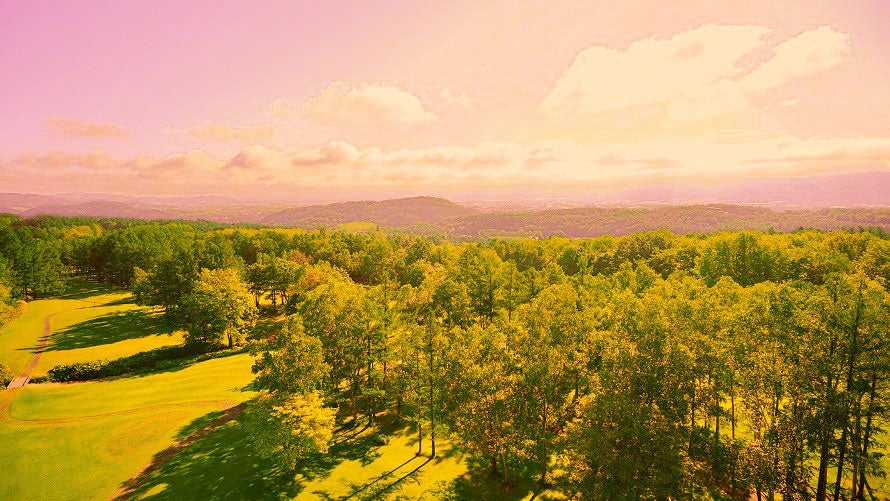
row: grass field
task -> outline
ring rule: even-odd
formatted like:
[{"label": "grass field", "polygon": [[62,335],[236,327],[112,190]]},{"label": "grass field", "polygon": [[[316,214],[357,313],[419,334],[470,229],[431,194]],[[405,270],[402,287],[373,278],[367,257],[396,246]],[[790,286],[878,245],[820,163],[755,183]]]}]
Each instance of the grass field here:
[{"label": "grass field", "polygon": [[40,376],[56,365],[104,359],[115,359],[166,346],[181,344],[183,339],[182,334],[167,326],[159,312],[137,306],[129,301],[129,296],[123,296],[109,304],[65,311],[57,314],[51,320],[53,335],[32,375]]},{"label": "grass field", "polygon": [[7,499],[91,499],[112,497],[120,485],[151,461],[153,455],[172,444],[186,426],[205,415],[244,401],[253,395],[244,389],[252,379],[250,356],[243,354],[202,362],[180,370],[129,378],[87,383],[30,385],[0,394],[0,462],[8,474],[0,475],[0,497]]},{"label": "grass field", "polygon": [[[151,461],[154,455],[173,444],[192,423],[250,398],[254,393],[244,390],[252,379],[250,355],[243,354],[205,361],[155,374],[76,384],[32,384],[16,390],[0,391],[0,461],[5,471],[0,477],[0,499],[81,499],[111,498],[121,485]],[[167,345],[181,343],[181,333],[170,331],[155,311],[133,305],[129,294],[80,284],[75,290],[62,297],[29,302],[22,315],[0,330],[0,362],[9,364],[17,374],[25,369],[43,332],[44,318],[48,317],[54,333],[31,376],[40,376],[56,364],[121,357]]]}]

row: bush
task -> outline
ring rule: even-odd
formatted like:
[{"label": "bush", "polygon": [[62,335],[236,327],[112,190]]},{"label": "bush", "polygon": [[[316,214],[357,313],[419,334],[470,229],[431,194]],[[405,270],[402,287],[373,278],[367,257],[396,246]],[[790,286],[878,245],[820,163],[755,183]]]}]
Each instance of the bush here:
[{"label": "bush", "polygon": [[171,346],[138,353],[130,356],[112,360],[102,360],[90,362],[82,362],[65,365],[58,365],[48,371],[49,379],[55,382],[63,382],[84,381],[141,372],[147,372],[164,369],[184,363],[184,359],[188,358],[188,363],[193,363],[236,353],[244,350],[244,348],[214,352],[196,355],[196,349],[191,346]]},{"label": "bush", "polygon": [[81,362],[65,365],[58,365],[49,370],[48,373],[50,380],[60,382],[80,381],[104,377],[105,370],[109,362],[104,360],[99,361]]},{"label": "bush", "polygon": [[8,366],[4,364],[0,364],[0,383],[4,388],[16,377],[12,371]]}]

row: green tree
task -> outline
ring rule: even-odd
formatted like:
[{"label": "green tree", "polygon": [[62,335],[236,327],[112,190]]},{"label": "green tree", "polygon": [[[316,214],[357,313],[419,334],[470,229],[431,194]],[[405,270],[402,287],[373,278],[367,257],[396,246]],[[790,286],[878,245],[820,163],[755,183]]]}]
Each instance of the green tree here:
[{"label": "green tree", "polygon": [[284,326],[277,336],[275,343],[270,349],[263,351],[253,366],[253,372],[257,374],[256,385],[277,394],[306,393],[321,389],[324,381],[328,378],[330,367],[325,363],[322,344],[318,338],[305,334],[302,318],[298,315],[292,315],[286,319]]},{"label": "green tree", "polygon": [[232,347],[243,342],[256,320],[256,309],[246,286],[234,269],[204,270],[200,274],[192,292],[184,297],[181,304],[184,324],[187,331],[186,343],[204,349],[211,349],[224,345]]}]

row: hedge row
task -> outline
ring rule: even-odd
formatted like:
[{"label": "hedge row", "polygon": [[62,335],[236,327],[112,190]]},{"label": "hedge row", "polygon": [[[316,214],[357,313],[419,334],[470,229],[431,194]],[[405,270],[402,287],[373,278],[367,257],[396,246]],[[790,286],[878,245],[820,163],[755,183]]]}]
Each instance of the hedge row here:
[{"label": "hedge row", "polygon": [[141,372],[149,372],[164,369],[182,364],[187,357],[191,363],[241,352],[244,348],[199,354],[192,347],[180,346],[173,346],[160,348],[113,360],[103,360],[87,362],[80,362],[64,365],[57,365],[48,371],[49,380],[55,382],[70,382],[91,380]]}]

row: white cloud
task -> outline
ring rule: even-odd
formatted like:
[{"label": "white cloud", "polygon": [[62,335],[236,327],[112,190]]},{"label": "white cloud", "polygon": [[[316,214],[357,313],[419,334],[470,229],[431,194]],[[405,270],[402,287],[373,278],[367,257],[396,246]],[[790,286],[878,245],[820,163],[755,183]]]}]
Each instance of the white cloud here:
[{"label": "white cloud", "polygon": [[835,67],[847,59],[852,53],[852,47],[849,35],[839,32],[828,26],[824,26],[807,31],[780,44],[773,49],[774,56],[755,69],[740,82],[743,89],[749,92],[761,91],[780,86],[796,79],[805,77]]},{"label": "white cloud", "polygon": [[270,103],[267,110],[270,115],[276,118],[286,118],[292,115],[293,109],[291,105],[286,101],[282,99],[276,99]]},{"label": "white cloud", "polygon": [[[750,25],[707,25],[677,34],[667,39],[654,37],[637,40],[623,50],[594,46],[582,51],[540,104],[540,109],[548,114],[563,118],[581,117],[625,110],[648,117],[658,117],[668,126],[711,119],[740,112],[752,107],[749,96],[837,66],[851,54],[850,37],[829,27],[821,27],[806,31],[777,45],[769,58],[747,73],[740,60],[752,57],[765,47],[764,39],[771,31],[765,27]],[[654,110],[654,114],[639,110]]]},{"label": "white cloud", "polygon": [[449,88],[443,88],[438,91],[437,96],[438,100],[448,108],[463,110],[472,107],[473,101],[466,92],[460,91],[455,91]]},{"label": "white cloud", "polygon": [[429,122],[437,119],[436,115],[426,110],[418,98],[409,92],[398,87],[381,83],[366,83],[354,86],[341,81],[336,81],[305,102],[301,111],[305,118],[316,123],[334,125],[413,124]]},{"label": "white cloud", "polygon": [[[289,151],[250,145],[228,158],[215,157],[201,150],[192,150],[160,158],[141,156],[127,160],[114,160],[102,152],[25,155],[0,163],[0,182],[17,187],[38,187],[48,179],[62,180],[72,189],[102,188],[134,193],[205,192],[222,193],[257,192],[269,189],[283,190],[307,187],[459,187],[488,188],[532,186],[557,187],[608,186],[612,184],[780,176],[890,169],[890,138],[858,137],[826,139],[805,138],[754,131],[724,131],[697,137],[654,138],[642,141],[588,147],[569,141],[542,141],[526,144],[507,142],[485,142],[473,145],[449,145],[404,149],[361,148],[343,141],[332,141],[317,147]],[[100,177],[102,186],[94,185]]]}]

